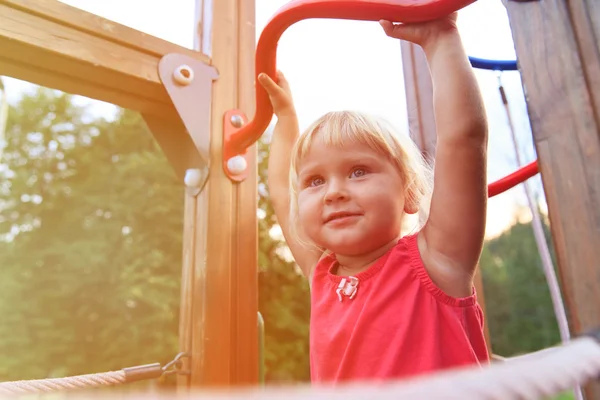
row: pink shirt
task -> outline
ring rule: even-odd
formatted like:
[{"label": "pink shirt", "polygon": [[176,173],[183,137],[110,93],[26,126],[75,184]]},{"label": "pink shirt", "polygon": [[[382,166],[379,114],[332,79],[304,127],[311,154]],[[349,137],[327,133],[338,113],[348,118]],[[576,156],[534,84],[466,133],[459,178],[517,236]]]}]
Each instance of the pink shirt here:
[{"label": "pink shirt", "polygon": [[[448,296],[432,282],[422,262],[417,245],[417,235],[410,235],[403,238],[387,253],[368,269],[356,275],[356,281],[332,274],[332,269],[335,265],[335,256],[331,255],[323,258],[316,267],[313,274],[311,292],[311,313],[310,354],[311,378],[313,383],[324,383],[354,380],[391,380],[462,365],[488,363],[488,354],[484,336],[482,310],[477,301],[475,292],[469,297],[459,299]],[[344,278],[342,291],[337,289]]]}]

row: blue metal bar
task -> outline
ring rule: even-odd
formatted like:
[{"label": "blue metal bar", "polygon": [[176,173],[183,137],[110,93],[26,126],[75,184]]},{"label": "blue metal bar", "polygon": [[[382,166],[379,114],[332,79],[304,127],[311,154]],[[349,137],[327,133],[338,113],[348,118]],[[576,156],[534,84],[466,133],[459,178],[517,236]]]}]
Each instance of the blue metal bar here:
[{"label": "blue metal bar", "polygon": [[518,70],[517,60],[496,60],[486,59],[474,57],[469,56],[469,60],[473,68],[489,70],[500,71],[514,71]]}]

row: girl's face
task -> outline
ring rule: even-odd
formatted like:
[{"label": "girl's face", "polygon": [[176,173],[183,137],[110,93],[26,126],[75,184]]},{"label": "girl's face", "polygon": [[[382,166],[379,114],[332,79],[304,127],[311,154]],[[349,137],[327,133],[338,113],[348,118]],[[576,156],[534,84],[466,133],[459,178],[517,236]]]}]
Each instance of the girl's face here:
[{"label": "girl's face", "polygon": [[400,175],[392,163],[385,157],[365,145],[358,143],[349,143],[342,147],[327,147],[318,134],[311,145],[310,151],[304,157],[298,169],[298,222],[303,232],[317,245],[339,255],[356,256],[371,252],[399,237],[405,206],[404,186]]}]

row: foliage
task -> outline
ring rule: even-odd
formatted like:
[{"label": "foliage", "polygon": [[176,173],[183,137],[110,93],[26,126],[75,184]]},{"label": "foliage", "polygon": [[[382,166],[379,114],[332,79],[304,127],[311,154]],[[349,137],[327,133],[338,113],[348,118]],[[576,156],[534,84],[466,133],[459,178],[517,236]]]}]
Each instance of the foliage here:
[{"label": "foliage", "polygon": [[0,336],[0,379],[25,379],[119,369],[128,365],[168,360],[177,350],[177,336],[182,219],[182,191],[161,152],[136,114],[123,110],[114,123],[91,117],[83,108],[74,106],[71,96],[40,88],[35,94],[25,97],[10,111],[0,187],[0,234],[5,238],[0,244],[1,315]]},{"label": "foliage", "polygon": [[269,139],[267,133],[258,144],[259,158],[259,208],[263,217],[259,221],[259,308],[265,319],[265,346],[266,378],[270,383],[277,382],[308,381],[309,377],[308,343],[309,301],[308,283],[301,275],[292,261],[286,260],[285,254],[286,250],[285,243],[271,232],[277,231],[275,215],[268,198],[267,181],[266,177]]},{"label": "foliage", "polygon": [[547,283],[530,223],[517,223],[500,236],[487,242],[480,261],[483,278],[486,304],[486,317],[489,322],[490,334],[492,341],[493,351],[504,356],[511,356],[538,350],[557,344],[560,340],[558,328]]}]

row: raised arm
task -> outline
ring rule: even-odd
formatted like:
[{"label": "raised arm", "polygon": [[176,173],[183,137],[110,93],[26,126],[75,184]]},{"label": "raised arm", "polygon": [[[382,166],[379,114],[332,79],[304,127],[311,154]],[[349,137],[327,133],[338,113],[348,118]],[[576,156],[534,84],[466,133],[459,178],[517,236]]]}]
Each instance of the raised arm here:
[{"label": "raised arm", "polygon": [[274,130],[269,154],[268,171],[268,183],[271,202],[276,216],[287,244],[296,262],[306,277],[310,277],[312,270],[321,255],[316,249],[306,247],[297,238],[290,234],[290,209],[289,178],[291,155],[292,149],[299,135],[299,127],[289,85],[284,76],[279,71],[277,84],[268,76],[263,74],[259,76],[259,81],[268,93],[278,120]]},{"label": "raised arm", "polygon": [[434,91],[433,95],[437,134],[434,179],[434,189],[429,218],[419,237],[419,246],[424,263],[433,281],[445,292],[458,298],[471,295],[473,277],[480,257],[485,233],[487,198],[486,166],[487,162],[487,126],[486,115],[481,95],[456,25],[456,13],[444,19],[422,24],[394,26],[383,21],[382,26],[388,35],[413,42],[421,46],[426,54],[432,78]]}]

